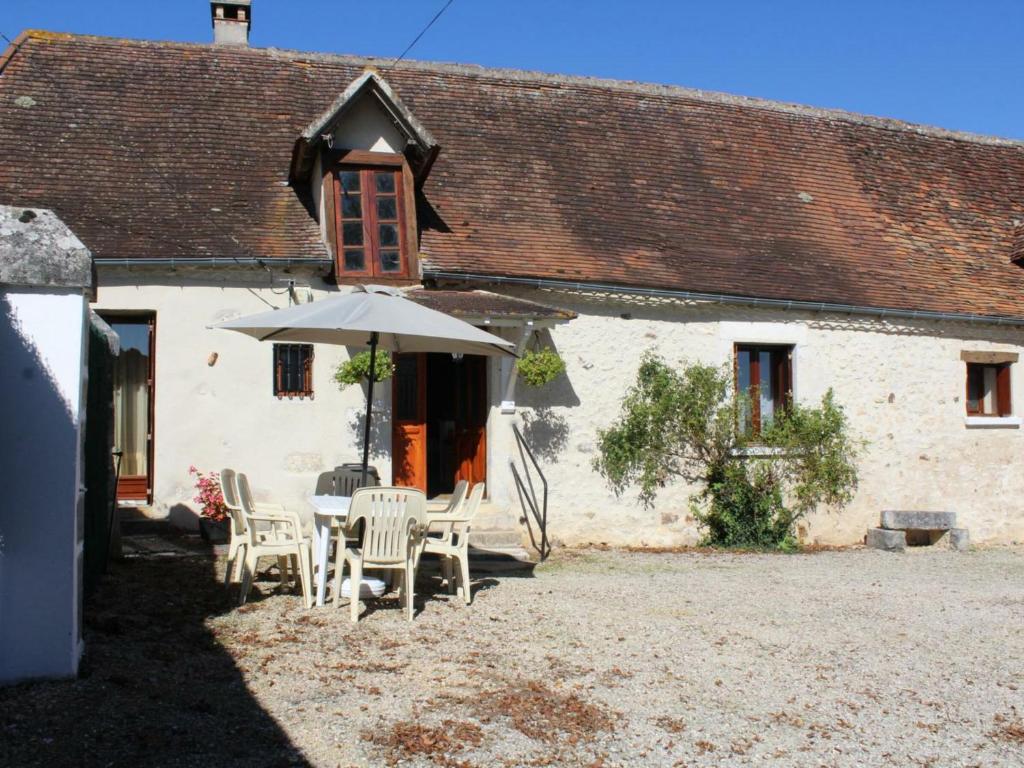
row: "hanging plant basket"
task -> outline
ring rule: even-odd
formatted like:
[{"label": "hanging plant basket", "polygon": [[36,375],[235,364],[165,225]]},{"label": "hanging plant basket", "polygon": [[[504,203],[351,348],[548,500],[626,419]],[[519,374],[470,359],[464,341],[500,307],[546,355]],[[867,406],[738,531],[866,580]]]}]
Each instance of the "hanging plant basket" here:
[{"label": "hanging plant basket", "polygon": [[549,383],[564,373],[566,368],[564,360],[550,347],[527,351],[517,362],[517,369],[520,379],[529,386],[540,387]]},{"label": "hanging plant basket", "polygon": [[[361,383],[368,381],[370,362],[370,354],[367,350],[354,356],[337,367],[334,377],[340,388]],[[393,375],[395,367],[389,352],[378,350],[375,360],[375,383],[388,379]]]}]

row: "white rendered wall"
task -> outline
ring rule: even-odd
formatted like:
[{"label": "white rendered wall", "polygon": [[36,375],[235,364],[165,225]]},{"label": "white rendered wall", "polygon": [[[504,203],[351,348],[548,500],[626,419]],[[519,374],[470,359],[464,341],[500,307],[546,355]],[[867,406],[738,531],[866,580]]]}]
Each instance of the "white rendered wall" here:
[{"label": "white rendered wall", "polygon": [[[167,276],[160,285],[136,286],[132,275],[100,274],[96,311],[156,311],[154,514],[193,528],[197,523],[193,484],[187,470],[191,464],[207,472],[229,467],[247,473],[256,499],[283,503],[304,515],[312,513],[304,498],[314,489],[317,474],[342,463],[361,460],[361,418],[365,408],[365,388],[350,387],[340,391],[332,376],[338,364],[349,357],[347,348],[317,345],[313,367],[314,399],[279,399],[273,395],[273,345],[233,332],[207,328],[218,321],[290,305],[283,281],[271,290],[267,273],[258,271],[232,277],[233,283],[205,281],[195,276]],[[385,477],[390,477],[390,381],[376,386],[374,409],[374,440],[371,461]],[[315,301],[333,294],[317,277],[292,275],[300,286],[310,285]],[[211,353],[218,354],[215,365],[208,365]],[[249,287],[242,287],[239,280],[251,280]]]},{"label": "white rendered wall", "polygon": [[0,418],[5,426],[0,444],[0,461],[4,475],[3,494],[0,504],[0,682],[24,678],[75,675],[80,655],[80,598],[83,517],[82,466],[82,437],[88,306],[81,293],[19,289],[0,292],[3,330],[0,340]]},{"label": "white rendered wall", "polygon": [[375,98],[367,96],[363,98],[346,113],[343,121],[334,134],[334,146],[340,148],[388,153],[400,153],[405,145],[405,138],[394,126],[388,116]]}]

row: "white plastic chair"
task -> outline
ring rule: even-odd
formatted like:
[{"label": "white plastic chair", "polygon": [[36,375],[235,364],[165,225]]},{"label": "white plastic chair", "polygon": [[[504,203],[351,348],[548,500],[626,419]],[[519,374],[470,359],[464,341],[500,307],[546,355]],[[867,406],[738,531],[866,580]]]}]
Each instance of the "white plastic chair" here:
[{"label": "white plastic chair", "polygon": [[[400,597],[405,599],[408,620],[412,621],[416,569],[421,532],[425,521],[426,495],[418,489],[390,487],[363,487],[353,493],[344,529],[339,536],[335,569],[334,598],[336,608],[340,607],[344,566],[348,564],[350,575],[350,617],[352,622],[358,622],[362,578],[365,569],[396,570],[403,574]],[[350,535],[361,521],[363,525],[362,544],[343,539],[347,531]]]},{"label": "white plastic chair", "polygon": [[225,468],[221,470],[219,479],[222,495],[225,505],[228,509],[230,522],[230,539],[225,572],[225,587],[240,580],[242,564],[247,537],[244,515],[236,490],[236,474],[234,470]]},{"label": "white plastic chair", "polygon": [[246,475],[238,472],[235,477],[236,481],[237,497],[241,504],[246,528],[245,554],[239,601],[243,605],[251,588],[258,561],[262,557],[276,557],[281,568],[282,581],[287,578],[287,561],[291,560],[294,566],[297,561],[304,601],[307,608],[312,606],[311,556],[309,543],[302,534],[302,526],[298,515],[285,509],[262,504],[258,505],[253,502]]},{"label": "white plastic chair", "polygon": [[465,480],[459,480],[456,484],[446,504],[443,500],[432,501],[428,502],[427,512],[428,518],[433,515],[442,514],[451,514],[460,508],[464,501],[470,484]]},{"label": "white plastic chair", "polygon": [[485,483],[476,483],[464,504],[458,509],[448,512],[428,514],[427,521],[431,527],[443,526],[441,537],[428,536],[423,539],[422,552],[440,555],[442,564],[442,573],[446,579],[449,593],[454,593],[456,584],[453,578],[456,564],[458,568],[458,587],[467,606],[471,601],[468,546],[471,525],[479,509],[485,490]]},{"label": "white plastic chair", "polygon": [[[236,472],[231,469],[223,469],[220,474],[220,485],[225,504],[228,509],[231,522],[229,548],[225,573],[225,587],[240,581],[245,549],[248,536],[244,514],[238,498]],[[252,502],[252,506],[258,511],[265,511],[273,513],[285,511],[283,506],[256,502]],[[278,557],[278,565],[282,581],[289,581],[289,557]]]},{"label": "white plastic chair", "polygon": [[[424,539],[428,536],[435,538],[446,533],[449,526],[445,525],[443,519],[440,526],[435,526],[431,523],[438,518],[455,516],[460,512],[464,504],[469,487],[468,480],[458,480],[448,500],[428,501],[426,516],[427,532]],[[451,578],[451,574],[446,569],[451,563],[445,558],[441,558],[442,576],[446,580]],[[417,564],[423,552],[423,541],[417,555]]]}]

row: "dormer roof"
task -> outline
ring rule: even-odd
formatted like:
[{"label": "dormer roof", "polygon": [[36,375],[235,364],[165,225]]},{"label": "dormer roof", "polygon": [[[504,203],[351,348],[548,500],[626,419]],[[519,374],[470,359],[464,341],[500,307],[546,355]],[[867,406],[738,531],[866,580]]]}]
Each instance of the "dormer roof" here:
[{"label": "dormer roof", "polygon": [[1021,265],[1024,265],[1024,220],[1015,220],[1011,254],[1011,260]]},{"label": "dormer roof", "polygon": [[431,134],[403,103],[385,79],[373,70],[367,70],[350,84],[327,109],[307,126],[295,143],[290,174],[293,182],[308,177],[319,146],[331,136],[352,108],[365,98],[372,98],[383,110],[394,126],[406,139],[405,154],[417,178],[422,179],[439,150],[439,145]]}]

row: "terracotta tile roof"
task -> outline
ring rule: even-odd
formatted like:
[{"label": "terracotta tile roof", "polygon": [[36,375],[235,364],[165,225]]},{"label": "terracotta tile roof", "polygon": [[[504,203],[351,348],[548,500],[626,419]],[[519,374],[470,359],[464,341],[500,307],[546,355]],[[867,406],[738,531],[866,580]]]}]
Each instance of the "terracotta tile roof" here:
[{"label": "terracotta tile roof", "polygon": [[424,306],[458,317],[478,317],[483,316],[499,319],[571,320],[577,316],[575,312],[551,307],[536,302],[480,290],[457,290],[413,289],[407,292],[408,298]]},{"label": "terracotta tile roof", "polygon": [[308,210],[286,183],[294,139],[371,63],[443,147],[423,192],[434,215],[425,216],[421,249],[430,268],[459,272],[580,280],[855,305],[1024,317],[1024,270],[1012,262],[1015,220],[1024,216],[1024,145],[877,119],[673,88],[416,62],[391,67],[387,61],[279,51],[31,33],[3,66],[0,82],[0,203],[52,207],[99,258],[166,256],[318,257],[326,254]]}]

